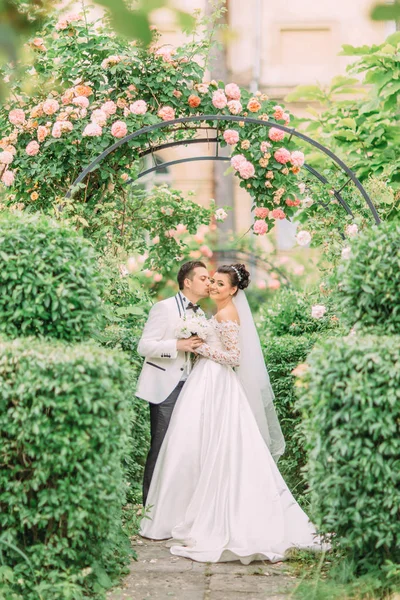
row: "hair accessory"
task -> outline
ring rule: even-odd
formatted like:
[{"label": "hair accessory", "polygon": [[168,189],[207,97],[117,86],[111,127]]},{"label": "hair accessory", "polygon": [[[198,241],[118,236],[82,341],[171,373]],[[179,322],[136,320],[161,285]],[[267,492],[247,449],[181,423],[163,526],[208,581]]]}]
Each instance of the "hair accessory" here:
[{"label": "hair accessory", "polygon": [[236,272],[239,282],[243,279],[242,278],[238,270],[235,266],[230,267]]}]

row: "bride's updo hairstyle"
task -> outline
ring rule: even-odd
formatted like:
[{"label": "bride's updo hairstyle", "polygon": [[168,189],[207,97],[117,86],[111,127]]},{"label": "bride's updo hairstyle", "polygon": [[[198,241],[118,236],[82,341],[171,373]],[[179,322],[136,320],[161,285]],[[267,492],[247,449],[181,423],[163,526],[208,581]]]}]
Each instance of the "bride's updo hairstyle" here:
[{"label": "bride's updo hairstyle", "polygon": [[225,265],[218,267],[216,273],[226,274],[229,276],[231,285],[239,289],[243,290],[247,288],[250,282],[250,274],[247,270],[245,264],[236,264],[232,265]]}]

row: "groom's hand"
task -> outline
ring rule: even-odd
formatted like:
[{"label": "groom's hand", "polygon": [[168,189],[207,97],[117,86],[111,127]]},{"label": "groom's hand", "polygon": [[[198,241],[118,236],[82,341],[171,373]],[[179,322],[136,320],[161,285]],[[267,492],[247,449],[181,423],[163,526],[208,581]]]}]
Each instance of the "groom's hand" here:
[{"label": "groom's hand", "polygon": [[181,339],[177,340],[177,351],[193,352],[201,345],[204,343],[202,339],[197,336],[191,336],[190,338],[186,339]]}]

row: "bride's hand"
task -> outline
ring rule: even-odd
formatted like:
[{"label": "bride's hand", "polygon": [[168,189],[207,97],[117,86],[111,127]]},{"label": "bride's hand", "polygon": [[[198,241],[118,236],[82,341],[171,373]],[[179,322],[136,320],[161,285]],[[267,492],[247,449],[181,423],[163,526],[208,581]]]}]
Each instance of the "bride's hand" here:
[{"label": "bride's hand", "polygon": [[191,336],[190,338],[186,339],[181,339],[177,340],[177,350],[180,351],[191,352],[195,352],[197,348],[203,344],[204,343],[202,339],[197,336]]}]

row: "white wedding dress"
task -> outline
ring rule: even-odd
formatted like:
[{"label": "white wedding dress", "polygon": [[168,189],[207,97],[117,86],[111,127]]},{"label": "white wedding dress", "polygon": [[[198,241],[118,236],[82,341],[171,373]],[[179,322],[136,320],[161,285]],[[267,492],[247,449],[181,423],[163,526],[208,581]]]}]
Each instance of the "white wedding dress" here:
[{"label": "white wedding dress", "polygon": [[240,358],[239,339],[239,325],[233,321],[219,322],[213,317],[209,322],[210,331],[206,342],[200,349],[202,355],[197,361],[176,403],[169,427],[158,457],[147,500],[148,517],[143,519],[140,532],[143,537],[154,539],[173,538],[168,544],[172,554],[203,562],[221,562],[239,560],[245,564],[258,560],[280,561],[284,559],[286,551],[291,548],[322,549],[313,526],[288,489],[262,436],[239,379],[232,367],[237,366]]}]

